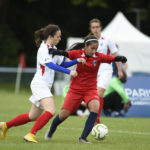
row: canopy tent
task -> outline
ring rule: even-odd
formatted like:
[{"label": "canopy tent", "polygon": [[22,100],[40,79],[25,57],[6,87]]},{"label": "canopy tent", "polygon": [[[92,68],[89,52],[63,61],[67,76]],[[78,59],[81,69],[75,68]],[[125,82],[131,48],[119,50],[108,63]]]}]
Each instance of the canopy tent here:
[{"label": "canopy tent", "polygon": [[[126,56],[128,59],[128,73],[130,74],[134,72],[139,72],[150,73],[150,38],[135,28],[126,18],[121,12],[118,12],[114,18],[106,27],[103,31],[102,33],[108,38],[114,42],[119,46],[119,54],[122,55]],[[68,47],[75,42],[79,42],[84,40],[81,38],[76,38],[70,37],[69,39],[68,37],[67,45]]]}]

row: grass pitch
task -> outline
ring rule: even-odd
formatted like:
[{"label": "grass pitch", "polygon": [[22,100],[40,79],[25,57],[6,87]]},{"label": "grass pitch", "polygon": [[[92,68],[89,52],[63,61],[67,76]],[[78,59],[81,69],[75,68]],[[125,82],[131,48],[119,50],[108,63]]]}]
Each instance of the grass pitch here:
[{"label": "grass pitch", "polygon": [[[108,126],[109,131],[108,135],[104,140],[98,141],[93,138],[90,133],[89,137],[88,135],[88,140],[92,142],[91,144],[78,143],[78,139],[83,129],[85,121],[86,121],[87,117],[81,118],[72,116],[59,126],[56,132],[51,141],[45,141],[44,138],[45,133],[47,130],[53,119],[41,130],[37,134],[37,139],[39,143],[36,144],[32,143],[28,143],[23,140],[24,135],[28,133],[33,125],[33,122],[17,127],[11,128],[8,132],[6,140],[0,140],[0,150],[150,150],[150,118],[117,118],[101,117],[101,122]],[[30,110],[31,104],[28,99],[31,94],[31,92],[27,90],[21,91],[19,95],[15,95],[13,91],[0,90],[0,121],[7,121],[20,114],[21,113],[25,113]],[[60,111],[61,97],[55,97],[55,102],[57,109],[57,114]]]}]

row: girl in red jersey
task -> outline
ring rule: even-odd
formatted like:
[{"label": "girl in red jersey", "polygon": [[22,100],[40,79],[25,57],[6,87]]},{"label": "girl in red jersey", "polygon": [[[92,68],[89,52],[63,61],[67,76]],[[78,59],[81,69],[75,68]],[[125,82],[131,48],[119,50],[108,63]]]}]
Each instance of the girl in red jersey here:
[{"label": "girl in red jersey", "polygon": [[111,63],[113,61],[120,61],[125,62],[128,60],[123,56],[119,56],[113,57],[115,56],[106,55],[96,52],[98,47],[98,41],[96,37],[94,36],[90,36],[86,38],[85,39],[84,43],[79,43],[75,45],[72,49],[77,49],[70,51],[66,52],[62,50],[54,50],[50,49],[50,53],[54,55],[62,55],[67,57],[71,59],[72,60],[79,57],[83,58],[87,61],[86,62],[83,66],[83,64],[77,64],[76,70],[78,74],[78,76],[74,78],[72,78],[70,86],[70,88],[67,94],[61,111],[59,115],[57,115],[53,121],[49,130],[46,134],[45,138],[46,140],[50,140],[58,125],[64,121],[67,117],[68,118],[79,106],[83,99],[84,100],[90,112],[89,116],[85,124],[85,126],[80,138],[79,137],[79,142],[87,143],[91,143],[86,139],[93,127],[98,114],[100,105],[99,101],[99,97],[97,91],[97,74],[100,64],[103,62]]}]

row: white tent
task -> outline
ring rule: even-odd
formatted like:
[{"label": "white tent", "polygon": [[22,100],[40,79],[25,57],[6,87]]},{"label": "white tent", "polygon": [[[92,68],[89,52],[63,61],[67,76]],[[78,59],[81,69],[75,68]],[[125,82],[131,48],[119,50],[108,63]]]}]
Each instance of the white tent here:
[{"label": "white tent", "polygon": [[[141,72],[150,73],[150,38],[142,33],[133,26],[126,18],[121,12],[118,12],[114,18],[106,27],[103,31],[103,33],[106,37],[110,39],[117,44],[118,44],[119,48],[119,54],[122,55],[126,56],[128,59],[128,73],[130,74],[133,72]],[[70,37],[72,38],[68,38],[67,45],[68,46],[69,46],[73,43],[79,41],[79,42],[84,40],[81,38],[76,38]]]},{"label": "white tent", "polygon": [[124,55],[128,58],[128,67],[129,65],[128,71],[129,73],[136,72],[143,72],[150,73],[150,38],[142,33],[133,26],[126,18],[121,12],[118,12],[114,18],[103,31],[103,33],[105,36],[113,41],[118,44],[119,48],[119,54]]}]

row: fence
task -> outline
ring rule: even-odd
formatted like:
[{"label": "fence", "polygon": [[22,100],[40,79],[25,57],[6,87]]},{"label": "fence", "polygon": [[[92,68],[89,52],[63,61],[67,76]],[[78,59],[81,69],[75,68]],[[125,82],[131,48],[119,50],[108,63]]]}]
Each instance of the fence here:
[{"label": "fence", "polygon": [[[19,67],[0,67],[0,83],[6,84],[4,83],[12,84],[16,85],[17,76],[18,68]],[[52,92],[57,95],[61,95],[62,94],[62,90],[63,88],[67,83],[66,83],[68,79],[67,80],[68,76],[68,75],[63,74],[59,72],[55,72],[55,80],[54,85],[52,89]],[[22,72],[21,74],[19,86],[20,88],[20,85],[30,86],[30,83],[36,71],[36,68],[25,68]],[[14,86],[14,90],[15,92],[15,88]]]}]

